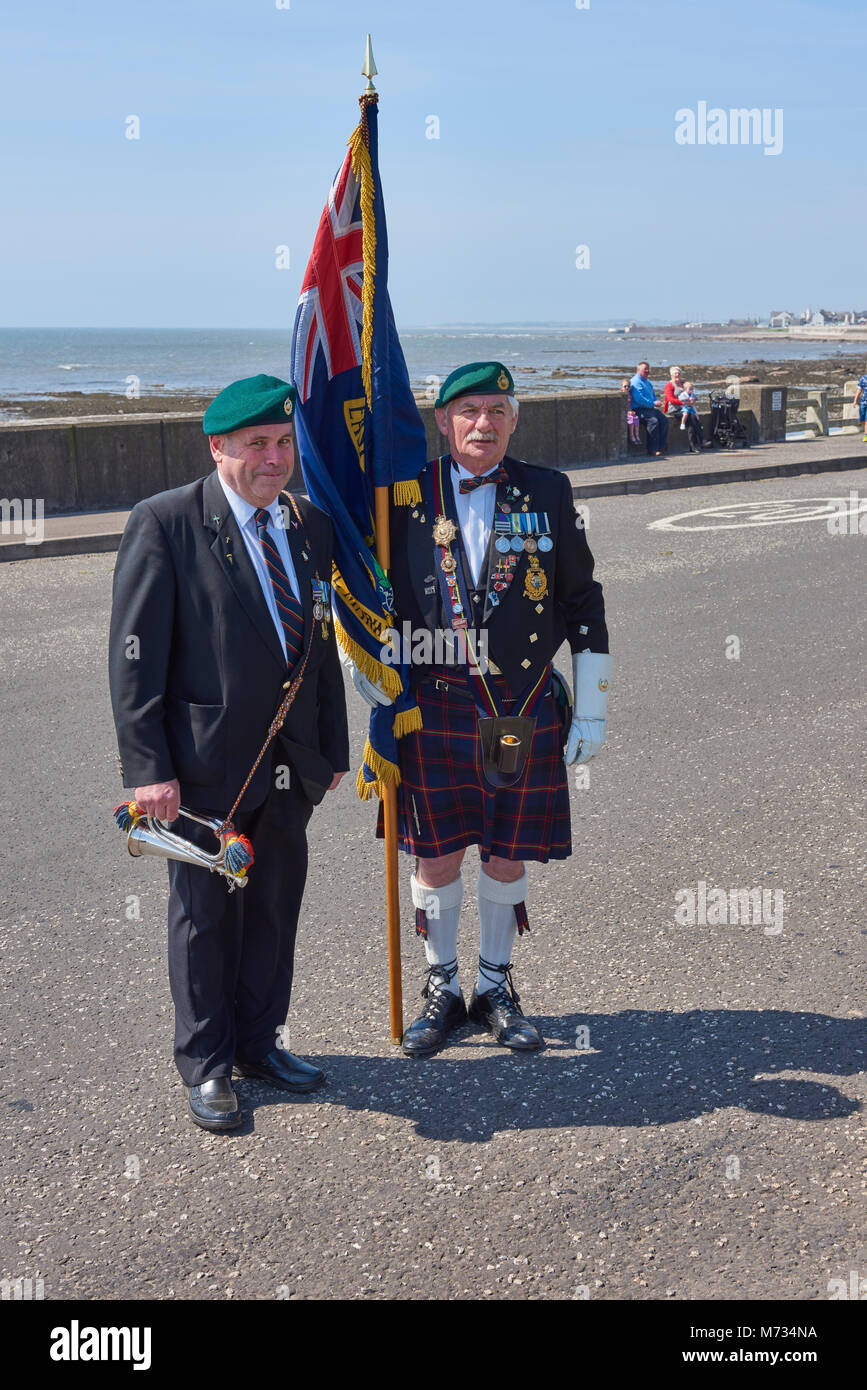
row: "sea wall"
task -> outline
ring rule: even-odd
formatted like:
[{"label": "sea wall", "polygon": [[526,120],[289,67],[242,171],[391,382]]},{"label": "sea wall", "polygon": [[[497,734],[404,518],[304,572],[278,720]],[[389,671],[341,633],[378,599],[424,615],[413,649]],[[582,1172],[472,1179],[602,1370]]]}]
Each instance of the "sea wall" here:
[{"label": "sea wall", "polygon": [[[141,499],[200,477],[212,467],[208,444],[202,432],[200,416],[176,414],[85,418],[38,422],[0,424],[0,497],[43,499],[46,515],[129,508]],[[509,452],[530,462],[561,468],[606,464],[637,455],[628,451],[624,401],[619,393],[577,392],[522,397],[519,421]],[[786,387],[742,386],[740,415],[753,443],[785,439]],[[422,408],[430,457],[441,451],[445,444],[437,429],[432,404]],[[686,448],[686,433],[674,428],[669,431],[669,452],[677,453]]]}]

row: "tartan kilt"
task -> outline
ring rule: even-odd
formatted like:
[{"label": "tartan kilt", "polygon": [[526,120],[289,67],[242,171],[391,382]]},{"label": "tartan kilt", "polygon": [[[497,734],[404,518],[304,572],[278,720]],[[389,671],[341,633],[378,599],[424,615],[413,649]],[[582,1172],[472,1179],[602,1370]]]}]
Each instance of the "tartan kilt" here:
[{"label": "tartan kilt", "polygon": [[[437,690],[432,681],[423,681],[415,691],[424,726],[398,741],[401,781],[397,789],[398,843],[405,852],[423,858],[440,856],[479,843],[481,860],[486,861],[493,855],[513,860],[563,859],[571,855],[571,832],[568,784],[560,737],[560,723],[552,693],[546,694],[538,707],[536,728],[522,778],[513,787],[494,789],[484,780],[481,741],[474,702],[454,690],[455,670],[434,670],[453,687],[448,691]],[[378,807],[377,837],[383,837],[383,806]],[[504,699],[504,713],[509,713],[515,701]],[[503,677],[494,678],[501,691],[506,689]]]}]

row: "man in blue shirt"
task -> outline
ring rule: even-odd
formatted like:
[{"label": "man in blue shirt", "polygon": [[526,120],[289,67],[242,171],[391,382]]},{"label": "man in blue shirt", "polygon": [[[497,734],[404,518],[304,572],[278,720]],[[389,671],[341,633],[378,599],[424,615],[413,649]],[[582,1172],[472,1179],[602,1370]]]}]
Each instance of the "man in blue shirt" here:
[{"label": "man in blue shirt", "polygon": [[867,371],[859,379],[857,383],[856,393],[854,397],[854,405],[859,409],[859,420],[864,430],[863,442],[867,442]]},{"label": "man in blue shirt", "polygon": [[666,447],[668,430],[668,422],[664,414],[658,407],[658,399],[649,377],[649,362],[643,361],[638,364],[636,374],[630,379],[633,407],[645,424],[648,456],[663,456]]}]

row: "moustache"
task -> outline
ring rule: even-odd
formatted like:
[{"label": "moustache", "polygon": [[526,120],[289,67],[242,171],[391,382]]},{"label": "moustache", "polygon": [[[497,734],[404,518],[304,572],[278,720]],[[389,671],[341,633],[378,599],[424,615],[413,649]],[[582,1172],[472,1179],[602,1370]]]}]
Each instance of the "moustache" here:
[{"label": "moustache", "polygon": [[466,442],[495,442],[497,438],[496,433],[484,433],[477,430],[472,430],[466,437]]}]

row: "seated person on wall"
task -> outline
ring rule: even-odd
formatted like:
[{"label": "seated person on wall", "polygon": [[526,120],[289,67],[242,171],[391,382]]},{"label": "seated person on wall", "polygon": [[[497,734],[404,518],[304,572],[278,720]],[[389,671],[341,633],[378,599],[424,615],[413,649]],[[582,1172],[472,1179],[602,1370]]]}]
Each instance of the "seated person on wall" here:
[{"label": "seated person on wall", "polygon": [[636,373],[630,380],[633,408],[645,425],[648,456],[662,456],[666,448],[668,432],[668,423],[663,412],[659,407],[658,399],[649,378],[650,368],[646,360],[638,364]]},{"label": "seated person on wall", "polygon": [[629,444],[641,444],[640,433],[640,422],[639,417],[634,407],[630,383],[629,379],[624,378],[621,385],[621,391],[625,398],[627,409],[627,416],[628,438]]},{"label": "seated person on wall", "polygon": [[[116,560],[109,650],[110,686],[124,786],[133,787],[137,810],[169,823],[178,818],[179,806],[218,817],[227,815],[259,753],[289,681],[301,676],[296,698],[245,790],[232,824],[252,842],[255,860],[243,890],[230,895],[224,879],[205,868],[169,857],[168,968],[175,1013],[174,1055],[193,1122],[210,1131],[235,1129],[243,1118],[231,1080],[234,1071],[290,1092],[308,1092],[324,1082],[324,1072],[278,1045],[290,1001],[296,932],[307,870],[307,826],[314,808],[350,766],[344,688],[327,599],[332,551],[332,522],[305,498],[282,493],[294,470],[294,388],[280,379],[262,375],[232,383],[210,404],[202,422],[216,468],[202,479],[141,501],[129,515]],[[216,847],[210,830],[184,818],[173,829],[209,852]],[[130,656],[130,635],[138,637],[139,654]]]},{"label": "seated person on wall", "polygon": [[[585,762],[602,748],[611,665],[601,585],[593,577],[594,563],[566,475],[553,468],[530,465],[506,454],[519,414],[511,373],[499,362],[468,363],[447,377],[436,402],[436,422],[448,441],[447,453],[427,464],[418,479],[422,500],[418,506],[392,506],[390,572],[396,608],[416,635],[449,636],[459,654],[453,664],[413,665],[412,678],[423,726],[399,742],[398,833],[400,846],[416,860],[410,888],[428,964],[424,1010],[403,1036],[404,1053],[417,1059],[435,1053],[468,1018],[510,1050],[534,1050],[542,1045],[538,1029],[523,1013],[510,976],[515,937],[528,927],[526,862],[565,858],[572,852],[567,765]],[[463,892],[461,869],[466,849],[476,844],[481,858],[476,884],[481,947],[469,1011],[458,980],[457,944]],[[575,694],[572,715],[551,661],[564,640],[571,645]],[[391,703],[383,690],[354,668],[355,686],[369,702]]]},{"label": "seated person on wall", "polygon": [[865,369],[865,374],[862,374],[857,383],[856,391],[853,402],[854,406],[858,408],[859,416],[859,421],[864,431],[863,442],[867,443],[867,369]]},{"label": "seated person on wall", "polygon": [[685,384],[681,368],[673,365],[670,369],[670,379],[665,388],[664,399],[666,416],[680,418],[680,427],[688,432],[689,447],[691,452],[700,452],[702,447],[709,447],[709,441],[705,444],[702,427],[695,406],[694,393],[691,402],[685,401]]}]

